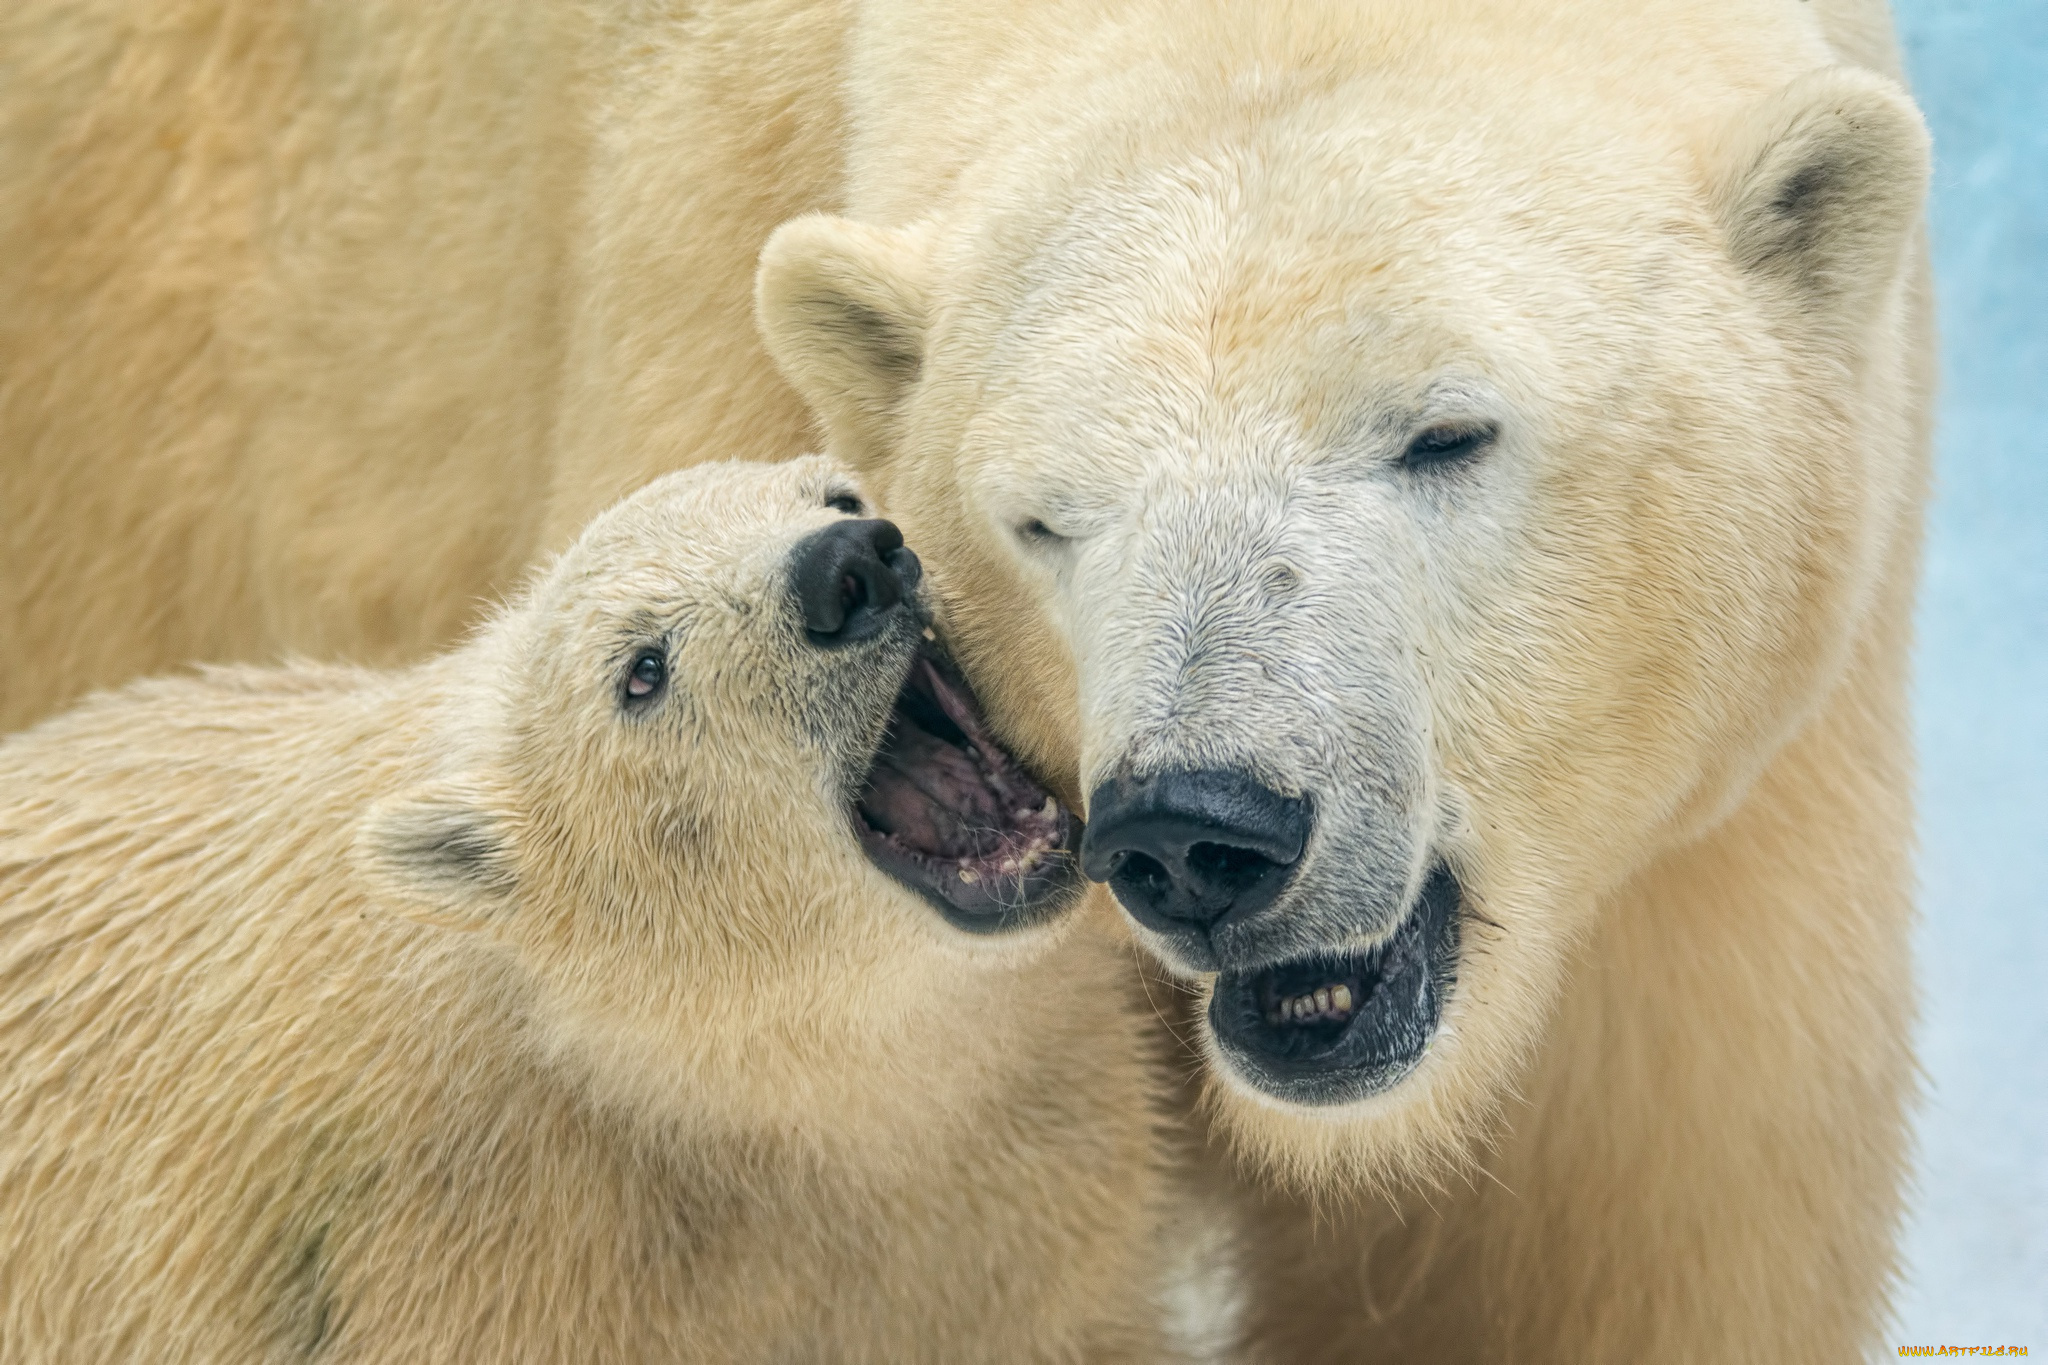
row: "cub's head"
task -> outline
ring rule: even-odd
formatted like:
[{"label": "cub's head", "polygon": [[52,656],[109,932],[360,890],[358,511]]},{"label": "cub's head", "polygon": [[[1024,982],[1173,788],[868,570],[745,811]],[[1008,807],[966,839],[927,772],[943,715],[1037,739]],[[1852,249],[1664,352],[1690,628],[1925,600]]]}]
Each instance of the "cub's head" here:
[{"label": "cub's head", "polygon": [[905,227],[814,217],[785,224],[765,247],[756,302],[768,348],[884,503],[949,577],[960,656],[1023,753],[1088,797],[1087,873],[1108,882],[1155,953],[1201,988],[1222,1106],[1263,1151],[1364,1163],[1461,1148],[1531,1055],[1602,899],[1659,855],[1713,827],[1840,678],[1887,576],[1908,558],[1915,474],[1902,318],[1927,152],[1918,116],[1897,86],[1862,71],[1800,68],[1795,44],[1776,72],[1701,66],[1676,79],[1568,47],[1602,43],[1541,9],[1544,25],[1401,23],[1372,6],[1322,6],[1315,24],[1266,23],[1247,5],[1176,31],[1097,70],[1077,38],[1078,88],[1030,96],[1043,113]]},{"label": "cub's head", "polygon": [[1078,819],[998,746],[933,630],[919,561],[840,469],[816,457],[778,466],[715,464],[666,477],[602,515],[476,642],[430,667],[445,690],[450,734],[445,777],[381,806],[367,821],[362,845],[386,885],[514,951],[536,982],[539,1047],[591,1075],[616,1099],[712,1122],[850,1131],[892,1096],[944,1099],[950,1077],[971,1085],[980,1050],[995,1046],[1008,972],[1043,946],[1078,893]]}]

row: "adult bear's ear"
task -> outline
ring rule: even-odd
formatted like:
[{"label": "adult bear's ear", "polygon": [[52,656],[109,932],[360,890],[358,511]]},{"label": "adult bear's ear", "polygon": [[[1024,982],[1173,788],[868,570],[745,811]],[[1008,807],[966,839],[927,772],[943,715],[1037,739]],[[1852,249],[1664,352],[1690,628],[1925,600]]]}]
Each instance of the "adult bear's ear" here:
[{"label": "adult bear's ear", "polygon": [[763,250],[756,281],[756,320],[766,346],[781,371],[823,421],[835,452],[861,468],[872,468],[889,451],[898,405],[922,370],[928,302],[925,239],[916,229],[891,230],[825,215],[811,215],[787,221],[771,235]]},{"label": "adult bear's ear", "polygon": [[1802,318],[1839,329],[1843,338],[1854,336],[1867,324],[1899,278],[1924,198],[1930,167],[1929,139],[1918,111],[1904,91],[1888,79],[1860,69],[1836,66],[1801,76],[1734,122],[1715,149],[1719,178],[1715,205],[1732,258]]},{"label": "adult bear's ear", "polygon": [[460,921],[509,906],[516,893],[517,815],[505,793],[485,779],[468,778],[435,782],[373,807],[358,828],[355,853],[373,882],[424,908],[454,913]]}]

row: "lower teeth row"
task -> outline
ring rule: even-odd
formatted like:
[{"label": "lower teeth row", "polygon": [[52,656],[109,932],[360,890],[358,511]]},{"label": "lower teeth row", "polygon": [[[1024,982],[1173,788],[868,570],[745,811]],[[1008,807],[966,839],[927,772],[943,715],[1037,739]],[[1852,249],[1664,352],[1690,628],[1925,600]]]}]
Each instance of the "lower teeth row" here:
[{"label": "lower teeth row", "polygon": [[1349,1017],[1353,1009],[1353,994],[1348,985],[1339,984],[1332,987],[1320,988],[1312,993],[1283,999],[1266,1016],[1268,1024],[1300,1023],[1324,1020],[1341,1020]]},{"label": "lower teeth row", "polygon": [[[1051,845],[1046,839],[1034,842],[1026,851],[1016,857],[1004,860],[997,868],[998,875],[1020,875],[1033,869],[1050,849]],[[980,882],[982,873],[964,863],[957,868],[957,875],[960,882],[971,885]]]}]

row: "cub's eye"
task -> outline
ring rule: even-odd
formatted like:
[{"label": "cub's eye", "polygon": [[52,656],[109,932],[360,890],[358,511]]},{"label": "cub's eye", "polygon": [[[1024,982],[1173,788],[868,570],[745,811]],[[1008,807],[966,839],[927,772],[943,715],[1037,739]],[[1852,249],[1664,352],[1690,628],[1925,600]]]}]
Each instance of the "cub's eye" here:
[{"label": "cub's eye", "polygon": [[825,502],[825,507],[850,515],[860,515],[866,510],[860,498],[850,493],[839,493],[827,498]]},{"label": "cub's eye", "polygon": [[625,685],[625,695],[630,700],[643,700],[652,696],[663,686],[667,677],[667,661],[662,653],[652,649],[642,651],[636,656]]},{"label": "cub's eye", "polygon": [[1401,459],[1402,465],[1411,468],[1440,464],[1473,456],[1492,444],[1497,435],[1497,427],[1491,423],[1444,422],[1431,425],[1412,438]]}]

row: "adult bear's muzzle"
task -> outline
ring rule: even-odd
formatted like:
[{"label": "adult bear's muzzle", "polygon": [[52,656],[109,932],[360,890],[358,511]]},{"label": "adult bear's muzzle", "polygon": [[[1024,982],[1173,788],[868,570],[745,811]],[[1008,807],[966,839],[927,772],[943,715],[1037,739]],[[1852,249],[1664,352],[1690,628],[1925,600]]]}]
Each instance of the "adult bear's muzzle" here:
[{"label": "adult bear's muzzle", "polygon": [[1170,938],[1189,961],[1214,963],[1213,932],[1256,914],[1274,902],[1288,882],[1306,846],[1313,816],[1306,800],[1281,795],[1243,772],[1208,769],[1173,769],[1140,779],[1122,774],[1099,785],[1090,798],[1088,832],[1082,848],[1082,868],[1090,878],[1108,883],[1127,910],[1147,928]]}]

